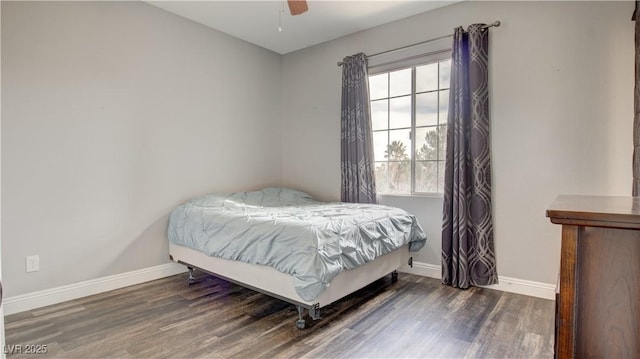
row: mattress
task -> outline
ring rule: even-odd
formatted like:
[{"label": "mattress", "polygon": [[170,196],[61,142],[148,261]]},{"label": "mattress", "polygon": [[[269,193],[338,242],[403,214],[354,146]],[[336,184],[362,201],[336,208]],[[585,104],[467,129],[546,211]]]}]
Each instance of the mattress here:
[{"label": "mattress", "polygon": [[417,251],[424,246],[427,237],[414,216],[401,209],[382,205],[315,201],[308,194],[288,188],[268,188],[254,192],[240,192],[222,195],[210,194],[195,198],[178,207],[169,216],[168,238],[173,243],[197,250],[209,256],[271,267],[281,272],[292,276],[294,287],[299,296],[305,300],[312,301],[320,295],[340,272],[358,267],[406,245],[410,251]]}]

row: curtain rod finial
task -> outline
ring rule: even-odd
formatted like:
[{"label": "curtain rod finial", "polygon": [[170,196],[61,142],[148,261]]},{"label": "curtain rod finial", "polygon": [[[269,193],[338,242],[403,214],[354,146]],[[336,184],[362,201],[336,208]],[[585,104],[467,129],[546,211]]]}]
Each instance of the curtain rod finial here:
[{"label": "curtain rod finial", "polygon": [[497,20],[493,22],[492,25],[492,26],[497,27],[499,27],[501,25],[501,21]]}]

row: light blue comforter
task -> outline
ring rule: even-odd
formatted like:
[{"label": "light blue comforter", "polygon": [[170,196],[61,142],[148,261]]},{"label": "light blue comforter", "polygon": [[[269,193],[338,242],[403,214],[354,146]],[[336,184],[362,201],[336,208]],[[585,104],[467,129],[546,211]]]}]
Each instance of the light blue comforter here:
[{"label": "light blue comforter", "polygon": [[256,264],[270,266],[293,277],[295,290],[303,300],[311,301],[318,297],[329,284],[341,271],[352,269],[403,246],[409,244],[409,251],[417,251],[425,245],[426,236],[414,216],[401,209],[381,205],[346,203],[329,203],[313,201],[306,193],[284,188],[268,188],[254,192],[240,192],[227,195],[205,195],[194,199],[175,209],[169,218],[168,237],[171,242],[198,250],[210,256]]}]

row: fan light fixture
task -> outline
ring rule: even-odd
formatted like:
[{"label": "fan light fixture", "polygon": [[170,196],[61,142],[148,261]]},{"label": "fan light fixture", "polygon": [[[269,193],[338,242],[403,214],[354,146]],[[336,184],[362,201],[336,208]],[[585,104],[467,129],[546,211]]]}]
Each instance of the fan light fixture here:
[{"label": "fan light fixture", "polygon": [[308,11],[308,7],[307,2],[306,0],[287,0],[288,5],[290,12],[292,16],[298,15]]},{"label": "fan light fixture", "polygon": [[[293,16],[299,15],[307,11],[308,11],[308,5],[306,0],[286,0],[289,8],[290,14]],[[282,33],[282,15],[284,12],[284,0],[283,1],[282,6],[279,12],[279,20],[278,31]]]}]

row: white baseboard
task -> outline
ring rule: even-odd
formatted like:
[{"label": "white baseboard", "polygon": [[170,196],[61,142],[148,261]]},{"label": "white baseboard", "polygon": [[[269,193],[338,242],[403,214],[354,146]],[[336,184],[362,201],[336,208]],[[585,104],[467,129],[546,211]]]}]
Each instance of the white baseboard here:
[{"label": "white baseboard", "polygon": [[[129,286],[186,272],[185,266],[174,263],[165,264],[101,278],[81,282],[26,294],[5,298],[3,304],[4,314],[8,315],[38,308]],[[555,300],[555,284],[551,284],[531,281],[508,277],[499,276],[499,284],[484,287],[487,288],[548,299]],[[413,268],[406,266],[399,271],[433,278],[441,278],[441,266],[414,261]]]},{"label": "white baseboard", "polygon": [[399,269],[400,272],[403,272],[417,275],[427,277],[441,279],[441,266],[429,264],[422,262],[413,261],[413,267],[410,267],[407,265]]},{"label": "white baseboard", "polygon": [[63,302],[120,288],[162,278],[173,275],[185,272],[187,268],[176,263],[169,263],[156,266],[110,276],[95,279],[71,284],[35,292],[5,298],[3,302],[4,314],[8,315]]},{"label": "white baseboard", "polygon": [[[499,284],[486,286],[482,286],[485,288],[526,295],[546,299],[555,300],[556,284],[551,284],[526,280],[503,276],[498,276]],[[406,266],[400,269],[400,271],[412,274],[439,279],[441,278],[441,267],[442,266],[413,261],[413,268]]]}]

